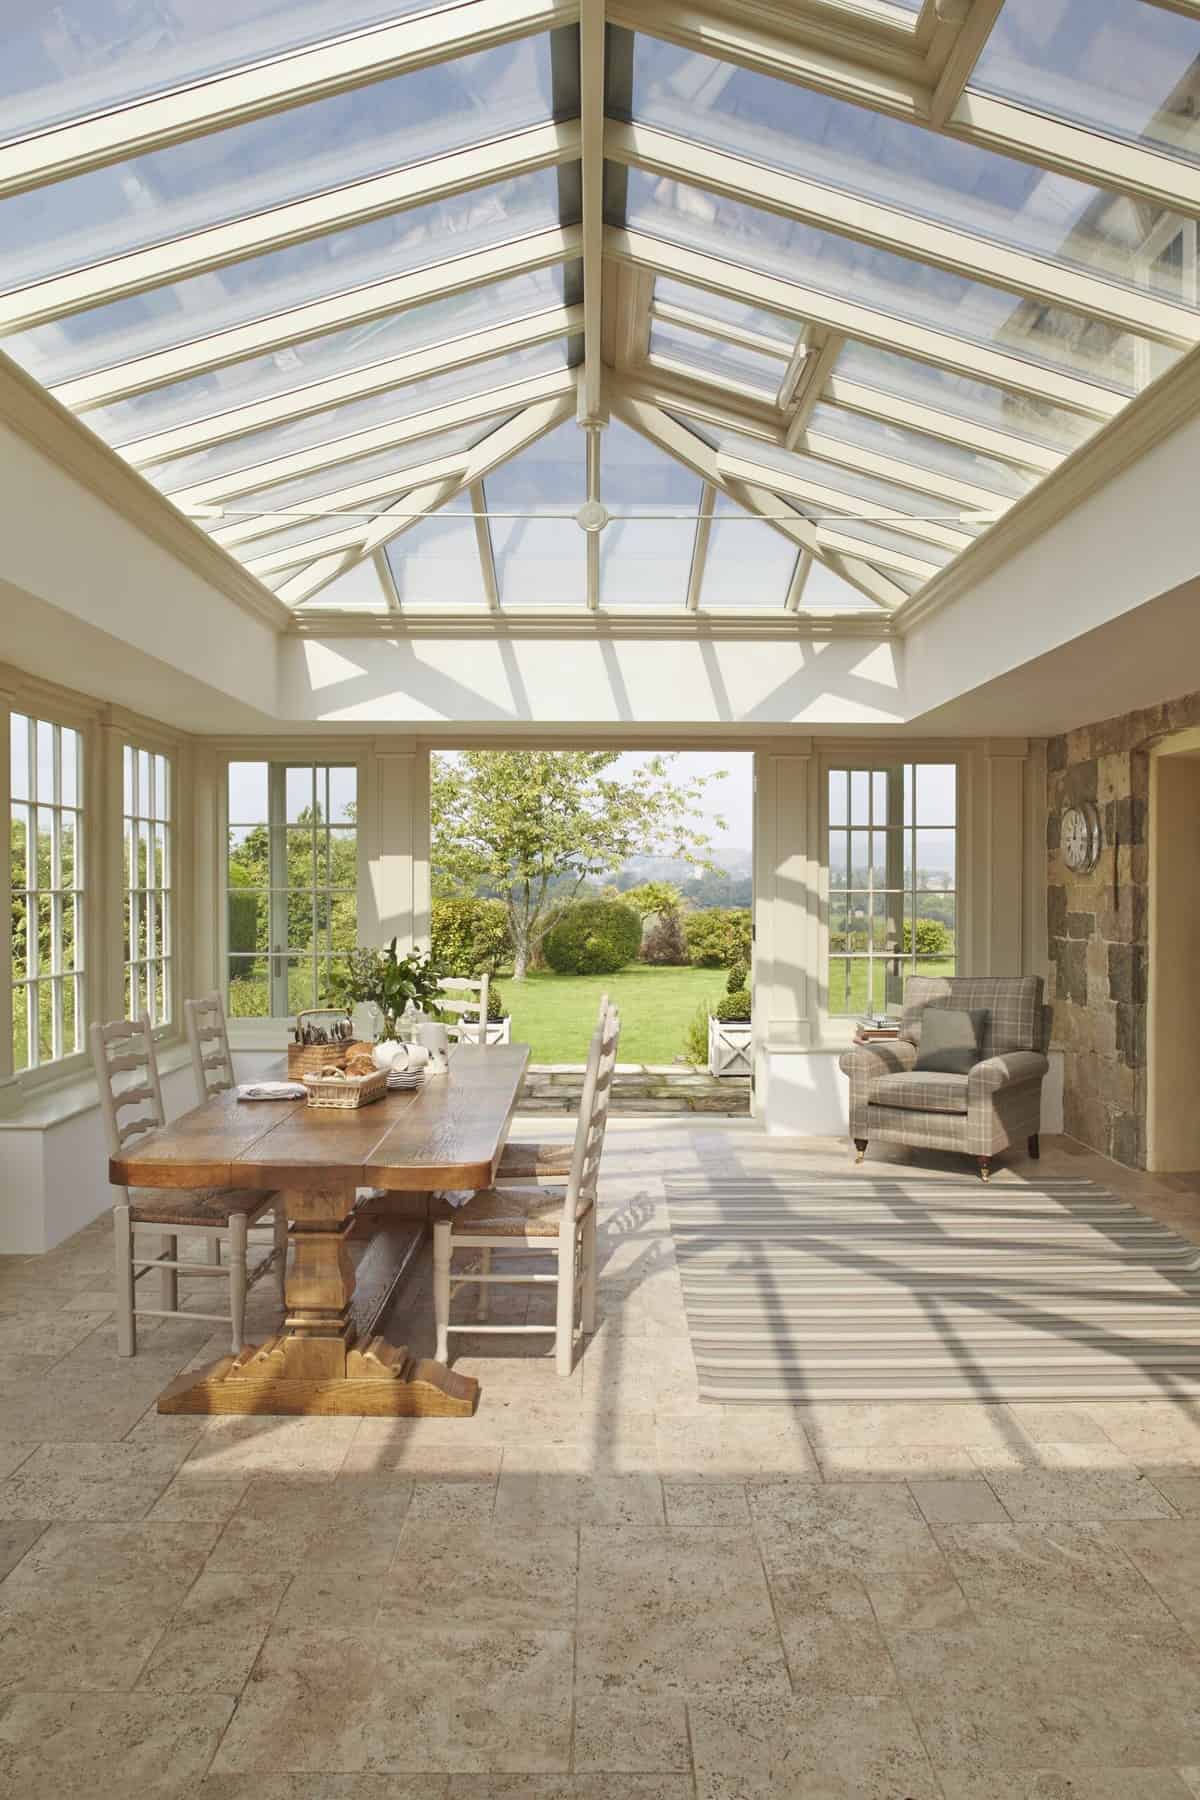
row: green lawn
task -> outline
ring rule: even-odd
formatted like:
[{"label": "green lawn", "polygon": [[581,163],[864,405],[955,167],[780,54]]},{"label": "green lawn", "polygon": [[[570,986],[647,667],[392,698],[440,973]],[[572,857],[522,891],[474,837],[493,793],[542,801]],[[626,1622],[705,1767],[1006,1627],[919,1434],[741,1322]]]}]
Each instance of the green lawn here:
[{"label": "green lawn", "polygon": [[512,1015],[512,1040],[531,1044],[534,1061],[541,1063],[583,1063],[602,992],[607,991],[621,1009],[622,1027],[619,1055],[622,1061],[667,1064],[682,1052],[685,1029],[702,1001],[717,999],[724,992],[728,973],[720,969],[633,966],[607,977],[561,976],[546,972],[531,973],[522,984],[501,976],[498,981],[506,1011]]}]

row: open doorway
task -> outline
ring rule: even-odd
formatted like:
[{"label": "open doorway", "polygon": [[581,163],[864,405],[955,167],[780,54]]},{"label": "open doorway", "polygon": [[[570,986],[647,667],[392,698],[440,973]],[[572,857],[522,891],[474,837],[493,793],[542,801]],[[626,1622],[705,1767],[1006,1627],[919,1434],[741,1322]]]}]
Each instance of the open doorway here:
[{"label": "open doorway", "polygon": [[494,1029],[530,1046],[550,1110],[557,1076],[568,1100],[572,1065],[583,1066],[601,992],[609,992],[621,1008],[625,1099],[646,1101],[645,1110],[685,1110],[697,1077],[709,1075],[710,1017],[745,1039],[745,1055],[717,1077],[710,1111],[724,1095],[732,1112],[749,1109],[754,759],[752,752],[461,749],[434,753],[431,770],[432,940],[436,956],[453,974],[490,972]]},{"label": "open doorway", "polygon": [[1147,1167],[1153,1171],[1174,1172],[1200,1170],[1200,938],[1195,925],[1196,894],[1200,884],[1200,732],[1190,731],[1157,746],[1151,756],[1149,835],[1149,983],[1147,1029]]}]

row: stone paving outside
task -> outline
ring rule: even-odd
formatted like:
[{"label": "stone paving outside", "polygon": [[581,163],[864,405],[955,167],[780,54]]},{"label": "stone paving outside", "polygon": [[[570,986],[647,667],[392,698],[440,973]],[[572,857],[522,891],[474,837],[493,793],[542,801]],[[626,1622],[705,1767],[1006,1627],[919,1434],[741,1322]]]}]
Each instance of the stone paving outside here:
[{"label": "stone paving outside", "polygon": [[[601,1187],[601,1326],[562,1382],[538,1339],[459,1339],[458,1365],[484,1382],[479,1414],[469,1422],[159,1417],[153,1400],[179,1368],[224,1349],[203,1323],[152,1323],[132,1363],[114,1357],[107,1218],[44,1257],[0,1261],[0,1790],[7,1800],[68,1800],[110,1792],[168,1800],[1191,1800],[1200,1796],[1200,1405],[1163,1400],[1059,1405],[865,1403],[728,1409],[699,1402],[662,1192],[664,1175],[845,1171],[842,1143],[770,1140],[743,1121],[632,1119],[611,1124]],[[992,1189],[1055,1172],[1092,1176],[1200,1240],[1200,1196],[1190,1181],[1140,1177],[1061,1139],[1047,1141],[1039,1170],[1021,1162],[997,1174]],[[403,1296],[391,1335],[430,1347],[428,1273]],[[267,1288],[253,1291],[253,1335],[269,1333],[277,1317]],[[962,1171],[954,1159],[923,1157],[932,1179]],[[513,1293],[500,1303],[525,1320],[531,1303]],[[516,1135],[570,1130],[543,1119]]]}]

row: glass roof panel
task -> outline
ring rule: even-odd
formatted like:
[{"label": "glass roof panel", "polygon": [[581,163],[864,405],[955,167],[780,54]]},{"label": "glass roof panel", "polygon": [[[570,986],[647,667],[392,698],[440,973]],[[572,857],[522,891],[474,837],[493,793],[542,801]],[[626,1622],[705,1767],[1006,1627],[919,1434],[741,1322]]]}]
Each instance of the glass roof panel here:
[{"label": "glass roof panel", "polygon": [[275,206],[499,136],[551,117],[549,39],[544,33],[276,113],[0,201],[0,245],[6,290]]},{"label": "glass roof panel", "polygon": [[[585,444],[583,432],[571,421],[555,428],[488,476],[484,485],[500,599],[503,606],[580,606],[586,604],[586,538],[573,517],[586,495]],[[504,513],[524,516],[498,517]]]},{"label": "glass roof panel", "polygon": [[701,587],[700,606],[704,611],[730,608],[782,611],[799,555],[798,547],[771,525],[754,518],[721,493],[715,503]]},{"label": "glass roof panel", "polygon": [[[862,592],[817,557],[811,562],[805,581],[800,603],[800,611],[864,611],[875,613],[879,610]],[[885,572],[887,580],[895,580],[894,572],[889,570]]]},{"label": "glass roof panel", "polygon": [[834,375],[930,407],[1067,454],[1099,429],[1100,421],[1038,399],[961,375],[951,370],[851,340],[844,347],[835,366]]},{"label": "glass roof panel", "polygon": [[1136,387],[1135,336],[1052,305],[1024,300],[987,285],[715,195],[694,186],[630,169],[627,212],[629,227],[734,264],[741,264],[997,349],[1034,364],[1059,368],[1131,396]]},{"label": "glass roof panel", "polygon": [[600,605],[613,610],[628,606],[681,607],[686,599],[702,485],[698,477],[636,432],[614,420],[602,431],[600,494],[613,517],[600,535]]},{"label": "glass roof panel", "polygon": [[344,293],[556,226],[561,215],[554,171],[540,171],[294,245],[38,326],[4,339],[4,350],[39,380],[51,386],[336,294]]},{"label": "glass roof panel", "polygon": [[506,422],[504,416],[423,437],[400,445],[246,493],[230,504],[232,512],[239,515],[303,505],[360,483],[399,475],[421,464],[469,450]]},{"label": "glass roof panel", "polygon": [[771,339],[779,345],[781,355],[789,358],[797,336],[796,323],[780,315],[751,305],[738,302],[666,276],[658,276],[655,280],[653,297],[655,304],[670,305],[685,309],[711,321],[715,325],[722,323]]},{"label": "glass roof panel", "polygon": [[843,519],[830,515],[826,509],[812,507],[803,502],[803,509],[806,513],[816,511],[821,513],[820,525],[842,538],[853,539],[862,544],[861,557],[870,560],[872,546],[883,549],[940,567],[950,561],[955,552],[943,546],[917,539],[906,533],[859,519]]},{"label": "glass roof panel", "polygon": [[[801,450],[791,451],[732,433],[721,433],[718,443],[718,449],[744,457],[847,497],[848,502],[861,502],[868,506],[881,506],[926,520],[932,516],[956,529],[974,535],[981,527],[958,523],[959,502],[951,500],[941,502],[927,493],[841,465]],[[802,502],[805,510],[825,511],[822,503],[815,503],[813,508]]]},{"label": "glass roof panel", "polygon": [[775,359],[746,348],[656,318],[652,323],[649,344],[650,357],[685,366],[708,380],[748,388],[770,400],[776,397],[784,372],[784,365]]},{"label": "glass roof panel", "polygon": [[486,598],[470,497],[462,494],[388,543],[385,552],[401,605],[434,606],[451,609],[486,607]]},{"label": "glass roof panel", "polygon": [[519,380],[566,367],[562,340],[519,351],[512,351],[488,361],[289,422],[218,443],[200,451],[146,467],[142,473],[167,492],[242,470],[290,453],[333,442],[371,428],[404,420],[456,400],[482,396]]},{"label": "glass roof panel", "polygon": [[[634,61],[633,118],[738,155],[1055,261],[1085,268],[1124,286],[1165,285],[1141,247],[1148,231],[1133,200],[900,119],[648,38],[638,38]],[[1015,11],[1038,17],[1037,40],[1052,35],[1043,23],[1064,10],[1059,0],[1025,0]],[[1009,0],[992,42],[1015,5]],[[1200,53],[1200,25],[1190,31]],[[1096,0],[1083,0],[1090,14]]]},{"label": "glass roof panel", "polygon": [[1190,162],[1200,162],[1200,20],[1139,0],[1006,0],[969,85],[1050,115],[1094,128],[1106,135],[1144,144]]},{"label": "glass roof panel", "polygon": [[4,26],[4,55],[0,63],[0,140],[6,140],[208,77],[372,24],[429,8],[429,0],[316,0],[297,5],[288,0],[129,0],[61,0],[56,5],[30,8]]},{"label": "glass roof panel", "polygon": [[811,433],[822,434],[933,472],[941,471],[958,479],[974,483],[1001,496],[1016,498],[1028,490],[1037,479],[1032,473],[931,435],[823,402],[814,407],[807,427]]},{"label": "glass roof panel", "polygon": [[433,346],[447,346],[460,336],[512,322],[561,303],[563,278],[560,266],[532,272],[431,304],[291,345],[262,357],[232,364],[180,383],[170,384],[87,413],[87,423],[108,441],[121,444],[153,432],[217,416],[227,410],[285,394]]}]

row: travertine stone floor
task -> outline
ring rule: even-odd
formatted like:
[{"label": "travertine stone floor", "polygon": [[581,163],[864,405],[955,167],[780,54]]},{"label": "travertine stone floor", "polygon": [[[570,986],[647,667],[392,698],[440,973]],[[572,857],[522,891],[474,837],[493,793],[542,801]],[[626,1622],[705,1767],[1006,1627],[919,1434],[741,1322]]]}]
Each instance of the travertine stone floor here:
[{"label": "travertine stone floor", "polygon": [[[1190,1800],[1200,1798],[1200,1406],[1161,1401],[1075,1405],[901,1404],[725,1409],[699,1403],[660,1182],[665,1173],[845,1169],[841,1144],[769,1142],[746,1123],[648,1120],[612,1126],[602,1186],[602,1323],[569,1381],[558,1381],[537,1340],[461,1340],[459,1362],[485,1384],[479,1415],[470,1422],[159,1418],[153,1400],[178,1369],[224,1348],[202,1323],[151,1327],[133,1363],[114,1357],[108,1223],[101,1220],[46,1258],[0,1262],[0,1786],[7,1800],[74,1800],[113,1792],[156,1800]],[[1092,1175],[1200,1241],[1200,1182],[1131,1176],[1063,1141],[1047,1144],[1040,1171]],[[392,1331],[429,1347],[430,1291],[418,1281]],[[271,1295],[255,1291],[254,1332],[274,1325]],[[508,1295],[500,1303],[517,1320],[549,1298]],[[1040,1172],[1023,1163],[997,1177],[994,1189]],[[931,1180],[962,1165],[926,1157]]]}]

